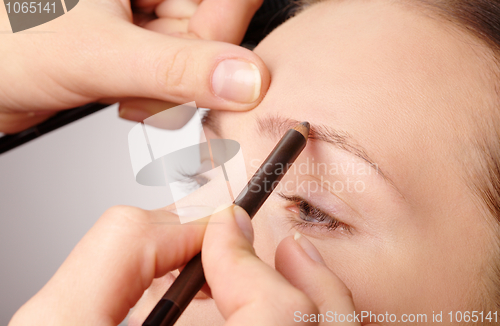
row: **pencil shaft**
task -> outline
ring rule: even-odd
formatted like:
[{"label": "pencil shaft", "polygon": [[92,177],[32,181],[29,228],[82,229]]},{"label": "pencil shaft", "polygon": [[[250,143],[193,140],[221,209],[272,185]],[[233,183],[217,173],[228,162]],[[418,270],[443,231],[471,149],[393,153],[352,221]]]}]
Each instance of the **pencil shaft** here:
[{"label": "pencil shaft", "polygon": [[143,326],[168,326],[174,324],[194,297],[201,289],[206,282],[201,261],[201,253],[197,253],[187,264],[171,286],[149,315],[143,324]]},{"label": "pencil shaft", "polygon": [[[233,203],[244,208],[252,219],[275,188],[306,145],[307,139],[303,131],[298,131],[291,128],[283,137],[250,180],[247,185]],[[155,307],[142,326],[172,326],[193,298],[201,289],[206,282],[201,261],[201,252],[192,258]],[[305,127],[309,130],[309,124]]]},{"label": "pencil shaft", "polygon": [[234,204],[240,206],[253,218],[257,212],[278,184],[305,146],[307,141],[301,133],[295,130],[291,129],[283,137],[250,180],[245,188],[235,200]]}]

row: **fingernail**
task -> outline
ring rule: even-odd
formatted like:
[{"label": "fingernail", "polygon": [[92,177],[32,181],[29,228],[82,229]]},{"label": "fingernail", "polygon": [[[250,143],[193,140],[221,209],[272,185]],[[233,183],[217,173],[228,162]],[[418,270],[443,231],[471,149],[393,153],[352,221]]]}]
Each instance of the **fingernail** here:
[{"label": "fingernail", "polygon": [[261,76],[257,66],[251,63],[244,61],[232,59],[228,59],[220,62],[214,71],[212,78],[212,86],[215,93],[219,96],[227,100],[242,103],[252,103],[259,97],[261,89]]},{"label": "fingernail", "polygon": [[151,113],[145,110],[141,110],[136,108],[128,107],[124,107],[120,106],[119,111],[119,116],[122,118],[129,120],[140,122],[151,116]]},{"label": "fingernail", "polygon": [[233,208],[233,210],[236,222],[249,242],[253,244],[254,239],[254,235],[253,228],[250,217],[248,215],[244,209],[239,206],[235,205]]},{"label": "fingernail", "polygon": [[306,238],[303,236],[298,232],[296,232],[294,236],[294,240],[300,245],[309,257],[315,261],[320,263],[325,264],[320,254],[313,244]]}]

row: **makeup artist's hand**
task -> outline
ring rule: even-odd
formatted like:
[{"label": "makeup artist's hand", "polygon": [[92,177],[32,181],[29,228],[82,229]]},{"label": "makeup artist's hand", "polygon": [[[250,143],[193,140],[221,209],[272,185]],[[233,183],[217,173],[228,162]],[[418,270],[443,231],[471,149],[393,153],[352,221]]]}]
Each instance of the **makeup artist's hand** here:
[{"label": "makeup artist's hand", "polygon": [[[185,103],[195,100],[198,106],[229,110],[247,110],[257,106],[269,84],[269,73],[263,62],[253,52],[235,45],[241,41],[251,18],[263,0],[137,0],[133,4],[145,13],[155,11],[159,18],[151,20],[146,14],[133,15],[129,0],[84,0],[66,14],[54,20],[23,32],[12,34],[1,34],[0,58],[3,63],[0,68],[0,132],[11,133],[25,129],[46,119],[57,111],[104,99],[134,99],[123,102],[129,112],[122,112],[124,117],[135,120],[142,120],[146,114],[131,109],[144,102],[140,98],[155,99],[149,102],[152,109],[165,108],[164,102]],[[6,12],[0,5],[0,30],[11,30]]]},{"label": "makeup artist's hand", "polygon": [[147,211],[131,207],[114,207],[105,213],[77,245],[63,264],[47,284],[15,314],[8,326],[48,325],[53,326],[115,326],[120,323],[150,285],[154,278],[165,274],[182,266],[201,249],[206,224],[200,222],[195,224],[180,224],[178,216],[163,210]]},{"label": "makeup artist's hand", "polygon": [[[284,238],[276,250],[276,270],[263,262],[256,256],[251,244],[253,240],[253,231],[248,214],[241,207],[234,207],[234,215],[229,208],[212,216],[206,231],[202,251],[202,260],[207,281],[214,299],[220,312],[226,320],[226,326],[263,325],[297,325],[300,318],[309,325],[323,325],[322,323],[310,322],[309,315],[330,311],[352,316],[355,310],[351,293],[341,280],[327,268],[316,248],[304,236]],[[346,325],[360,325],[360,322],[346,322],[337,324]],[[324,324],[333,325],[337,323],[328,322]]]},{"label": "makeup artist's hand", "polygon": [[154,279],[182,266],[203,247],[202,257],[206,276],[218,308],[227,321],[225,325],[295,325],[295,312],[300,311],[301,315],[329,311],[350,315],[355,309],[348,289],[321,261],[321,257],[312,244],[302,237],[297,240],[290,238],[284,239],[278,248],[276,256],[276,271],[256,257],[251,244],[253,233],[249,216],[239,207],[226,209],[212,216],[208,228],[202,223],[180,225],[178,216],[163,210],[147,211],[131,207],[115,207],[105,213],[79,243],[49,282],[15,314],[8,326],[46,325],[57,326],[78,325],[115,326],[122,321]]}]

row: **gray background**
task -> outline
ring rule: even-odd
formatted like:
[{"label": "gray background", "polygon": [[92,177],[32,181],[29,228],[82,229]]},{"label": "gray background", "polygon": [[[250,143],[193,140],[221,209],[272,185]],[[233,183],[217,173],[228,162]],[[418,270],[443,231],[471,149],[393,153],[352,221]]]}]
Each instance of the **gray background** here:
[{"label": "gray background", "polygon": [[6,325],[16,310],[42,287],[48,281],[76,244],[106,209],[114,205],[124,204],[150,209],[168,204],[166,188],[141,186],[135,183],[128,151],[127,136],[134,123],[117,118],[117,106],[114,105],[39,138],[0,156],[0,325]]}]

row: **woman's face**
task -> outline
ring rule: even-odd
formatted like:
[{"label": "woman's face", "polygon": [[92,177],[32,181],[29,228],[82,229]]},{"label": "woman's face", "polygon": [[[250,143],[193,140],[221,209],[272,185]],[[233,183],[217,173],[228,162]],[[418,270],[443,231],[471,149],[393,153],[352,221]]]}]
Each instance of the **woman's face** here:
[{"label": "woman's face", "polygon": [[[437,20],[385,1],[330,1],[312,7],[278,28],[254,50],[267,64],[272,75],[272,83],[264,100],[254,111],[242,113],[216,112],[207,127],[220,137],[237,140],[241,144],[248,176],[252,175],[285,131],[297,121],[308,120],[318,133],[318,138],[310,141],[293,168],[254,218],[256,252],[266,262],[273,266],[275,248],[282,239],[299,231],[317,247],[330,269],[340,277],[352,292],[357,311],[399,315],[426,313],[430,321],[433,312],[477,310],[482,288],[482,273],[490,261],[492,232],[476,204],[466,182],[465,166],[474,162],[469,137],[474,132],[471,112],[490,107],[494,101],[492,88],[482,72],[487,68],[471,38]],[[194,325],[212,325],[221,318],[212,300],[201,298],[193,302],[179,322]],[[171,275],[157,281],[141,301],[130,322],[142,321],[170,284]],[[206,194],[206,202],[211,203],[212,194]],[[301,202],[308,201],[309,209]]]}]

